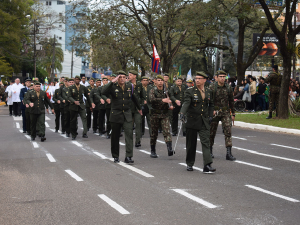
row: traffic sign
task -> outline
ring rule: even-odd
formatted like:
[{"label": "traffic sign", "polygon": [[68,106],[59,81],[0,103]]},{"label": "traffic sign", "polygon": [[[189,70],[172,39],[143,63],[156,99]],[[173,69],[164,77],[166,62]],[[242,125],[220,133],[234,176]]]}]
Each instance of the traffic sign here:
[{"label": "traffic sign", "polygon": [[298,44],[295,51],[296,55],[300,58],[300,44]]}]

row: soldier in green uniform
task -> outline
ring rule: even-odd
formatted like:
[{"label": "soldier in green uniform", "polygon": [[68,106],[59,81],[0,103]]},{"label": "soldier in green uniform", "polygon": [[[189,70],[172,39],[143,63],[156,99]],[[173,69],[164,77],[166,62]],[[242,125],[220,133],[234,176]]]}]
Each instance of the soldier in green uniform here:
[{"label": "soldier in green uniform", "polygon": [[[30,112],[30,108],[28,104],[25,104],[25,108],[26,106],[25,111],[26,121],[26,125],[27,135],[31,135],[31,127]],[[25,103],[27,97],[27,93],[33,90],[34,84],[33,86],[33,82],[32,84],[31,82],[29,90],[25,93],[24,97],[24,101],[23,102]]]},{"label": "soldier in green uniform", "polygon": [[70,105],[70,101],[68,99],[69,87],[73,85],[74,83],[74,79],[72,78],[65,78],[65,86],[62,90],[61,94],[63,99],[64,107],[64,124],[66,133],[66,137],[70,137],[70,111],[69,107]]},{"label": "soldier in green uniform", "polygon": [[[106,138],[109,139],[111,138],[110,132],[111,130],[110,118],[111,104],[111,96],[110,94],[106,96],[107,95],[102,94],[102,90],[101,93],[101,97],[104,99],[105,103],[105,107],[106,123],[106,131],[107,135]],[[108,80],[107,78],[103,78],[102,80],[103,84],[104,87],[107,83],[108,85]],[[116,77],[115,76],[114,73],[112,76]]]},{"label": "soldier in green uniform", "polygon": [[[59,123],[61,118],[61,126],[64,127],[63,123],[64,123],[63,113],[61,113],[63,110],[63,108],[61,108],[61,104],[63,104],[63,102],[61,100],[61,86],[62,88],[64,84],[62,81],[59,88],[55,90],[53,97],[54,104],[55,118],[55,132],[57,133],[59,129]],[[64,129],[61,130],[64,131]]]},{"label": "soldier in green uniform", "polygon": [[205,83],[208,77],[205,73],[201,71],[196,73],[195,82],[195,87],[191,87],[186,90],[183,104],[180,112],[181,114],[181,120],[186,121],[186,130],[187,134],[186,139],[186,162],[188,171],[193,171],[193,166],[195,162],[197,142],[197,135],[199,132],[200,139],[202,146],[203,159],[204,165],[203,172],[208,173],[215,172],[215,169],[211,167],[212,162],[212,158],[210,154],[210,144],[209,140],[210,136],[210,122],[213,116],[214,106],[211,91],[208,87],[205,87]]},{"label": "soldier in green uniform", "polygon": [[166,97],[163,85],[164,85],[164,81],[162,75],[157,75],[156,80],[156,87],[152,88],[149,94],[149,100],[152,106],[151,111],[151,117],[150,121],[151,125],[151,136],[150,140],[151,152],[150,158],[157,158],[156,149],[156,141],[157,139],[159,126],[161,125],[164,138],[167,145],[168,156],[173,156],[172,143],[172,138],[170,132],[170,125],[168,111],[169,109],[173,109],[172,101]]},{"label": "soldier in green uniform", "polygon": [[34,91],[30,91],[27,96],[25,102],[26,100],[25,104],[28,104],[30,107],[31,130],[31,141],[35,140],[36,134],[36,126],[38,122],[40,125],[39,129],[39,133],[41,137],[41,141],[43,142],[46,140],[45,135],[45,105],[47,109],[49,105],[52,110],[52,114],[54,111],[53,106],[46,94],[46,92],[41,90],[40,88],[41,84],[38,82],[36,82],[34,87]]},{"label": "soldier in green uniform", "polygon": [[119,142],[120,132],[123,125],[125,134],[126,152],[125,163],[135,163],[132,159],[133,153],[133,137],[132,114],[130,104],[131,100],[138,109],[140,114],[142,114],[141,108],[137,98],[134,93],[134,90],[131,84],[125,83],[126,77],[126,73],[123,71],[117,71],[118,76],[109,83],[103,87],[101,93],[106,96],[111,95],[111,111],[110,120],[112,132],[111,135],[111,147],[112,157],[114,158],[114,162],[117,163],[119,162]]},{"label": "soldier in green uniform", "polygon": [[[96,81],[96,88],[92,89],[90,93],[90,99],[93,111],[93,133],[96,133],[99,126],[99,135],[102,135],[103,131],[102,132],[103,126],[103,120],[99,117],[100,111],[100,109],[104,109],[104,113],[105,113],[105,101],[101,98],[101,81],[102,80],[98,79]],[[105,114],[104,115],[103,113],[102,117],[104,117]],[[100,96],[99,94],[100,92]]]},{"label": "soldier in green uniform", "polygon": [[[132,85],[134,89],[134,95],[136,96],[141,109],[142,104],[144,104],[146,100],[146,99],[144,95],[143,87],[141,82],[137,81],[138,72],[134,70],[130,70],[128,73],[129,78],[129,82],[128,83]],[[141,142],[140,142],[142,134],[141,130],[142,128],[142,117],[141,115],[136,108],[133,102],[131,102],[131,108],[132,116],[134,120],[135,126],[135,136],[136,138],[135,147],[139,147],[141,146]]]},{"label": "soldier in green uniform", "polygon": [[[177,77],[177,79],[175,85],[172,86],[170,90],[170,98],[172,101],[174,106],[175,106],[173,111],[172,130],[172,135],[175,136],[178,134],[178,115],[181,109],[182,104],[184,97],[184,93],[186,89],[185,85],[182,85],[182,82],[183,78],[181,77]],[[183,136],[187,135],[186,134],[185,128],[185,124],[184,123],[182,128],[183,132]]]},{"label": "soldier in green uniform", "polygon": [[142,135],[144,135],[145,131],[145,117],[146,117],[149,130],[149,136],[151,133],[150,116],[149,108],[147,103],[149,94],[149,90],[151,90],[149,83],[148,77],[144,77],[146,76],[142,77],[142,81],[141,82],[143,87],[145,99],[146,99],[142,105],[142,113],[143,111],[142,120]]},{"label": "soldier in green uniform", "polygon": [[77,115],[79,114],[81,118],[83,127],[83,133],[82,137],[84,138],[88,138],[87,133],[87,123],[85,107],[83,99],[83,95],[85,96],[88,104],[90,104],[90,99],[88,93],[88,89],[84,86],[80,84],[80,77],[76,76],[74,80],[75,81],[74,85],[70,86],[69,88],[68,95],[68,99],[70,102],[70,107],[69,105],[70,113],[70,129],[72,136],[72,140],[75,140],[78,133],[77,132]]},{"label": "soldier in green uniform", "polygon": [[190,79],[186,81],[187,88],[189,88],[193,86],[193,80]]},{"label": "soldier in green uniform", "polygon": [[212,92],[212,96],[214,104],[214,108],[215,112],[214,113],[215,117],[213,119],[211,123],[210,132],[210,148],[212,157],[214,157],[212,151],[215,137],[219,122],[220,121],[222,122],[222,126],[225,137],[225,143],[227,151],[226,160],[234,161],[236,159],[232,154],[231,150],[232,146],[232,140],[231,133],[232,121],[234,121],[235,116],[235,112],[233,94],[232,88],[225,82],[226,77],[227,73],[222,70],[217,71],[218,81],[213,83],[209,87]]},{"label": "soldier in green uniform", "polygon": [[272,117],[272,113],[274,105],[275,102],[276,104],[276,118],[278,115],[279,99],[281,83],[282,79],[282,75],[278,72],[278,65],[274,65],[273,67],[273,71],[269,73],[268,77],[265,79],[265,83],[270,83],[269,87],[269,116],[265,119],[271,119]]},{"label": "soldier in green uniform", "polygon": [[[88,132],[91,127],[91,120],[92,108],[89,102],[85,100],[86,112],[87,124],[87,128]],[[94,78],[90,78],[89,83],[90,85],[86,87],[88,91],[88,95],[90,95],[91,89],[92,91],[95,87],[95,80]]]},{"label": "soldier in green uniform", "polygon": [[[169,81],[170,79],[168,78],[170,78],[168,73],[164,73],[163,77],[164,79],[164,84],[167,90],[169,96],[170,98],[170,90],[173,84],[170,82]],[[168,111],[169,115],[169,120],[172,125],[173,117],[173,110],[170,110]],[[161,133],[161,128],[160,126],[159,133]]]}]

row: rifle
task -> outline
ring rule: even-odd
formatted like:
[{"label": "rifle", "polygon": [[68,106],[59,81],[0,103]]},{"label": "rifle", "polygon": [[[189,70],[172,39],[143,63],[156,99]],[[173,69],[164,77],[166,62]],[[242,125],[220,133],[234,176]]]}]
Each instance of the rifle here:
[{"label": "rifle", "polygon": [[[169,97],[168,90],[169,89],[167,89],[165,84],[163,84],[164,92],[164,93],[166,96],[166,97],[170,99]],[[170,111],[171,110],[173,110],[173,106],[172,103],[168,103]]]}]

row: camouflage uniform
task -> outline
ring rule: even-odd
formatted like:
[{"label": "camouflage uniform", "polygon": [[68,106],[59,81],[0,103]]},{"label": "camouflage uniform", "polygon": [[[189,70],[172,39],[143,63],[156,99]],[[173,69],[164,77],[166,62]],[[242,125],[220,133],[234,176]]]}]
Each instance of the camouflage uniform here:
[{"label": "camouflage uniform", "polygon": [[153,87],[155,88],[152,88],[149,95],[149,99],[152,107],[151,112],[150,125],[151,123],[151,134],[150,145],[156,145],[156,141],[157,139],[159,126],[161,125],[165,142],[167,143],[172,141],[172,138],[170,132],[170,124],[168,110],[169,107],[167,103],[162,102],[162,99],[165,98],[164,94],[164,90],[160,90],[159,91],[157,87]]},{"label": "camouflage uniform", "polygon": [[230,113],[235,114],[234,103],[232,88],[230,87],[226,84],[223,86],[219,86],[217,82],[213,83],[209,86],[213,94],[214,102],[214,109],[215,111],[219,111],[218,115],[212,120],[210,130],[210,144],[211,148],[213,146],[215,137],[219,122],[220,120],[222,123],[222,127],[224,132],[225,138],[225,143],[226,147],[232,147],[232,140],[231,133],[232,121]]},{"label": "camouflage uniform", "polygon": [[272,112],[274,106],[274,102],[276,102],[276,114],[279,104],[280,87],[281,87],[282,76],[280,73],[272,72],[271,72],[265,80],[265,83],[270,83],[269,96],[269,113],[273,113]]}]

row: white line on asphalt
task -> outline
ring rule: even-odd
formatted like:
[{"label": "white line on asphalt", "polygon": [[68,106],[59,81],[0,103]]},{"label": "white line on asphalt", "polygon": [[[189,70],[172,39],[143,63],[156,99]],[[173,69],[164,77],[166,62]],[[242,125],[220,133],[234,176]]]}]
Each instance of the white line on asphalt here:
[{"label": "white line on asphalt", "polygon": [[51,130],[53,132],[55,132],[55,129],[48,129]]},{"label": "white line on asphalt", "polygon": [[200,151],[196,150],[197,153],[202,154],[204,154]]},{"label": "white line on asphalt", "polygon": [[13,116],[14,120],[19,121],[23,120],[22,119],[22,117],[17,117]]},{"label": "white line on asphalt", "polygon": [[97,196],[99,196],[99,197],[107,203],[113,208],[119,212],[119,213],[124,214],[131,214],[121,206],[111,199],[106,196],[107,195],[102,194]]},{"label": "white line on asphalt", "polygon": [[48,157],[48,158],[50,162],[56,162],[56,161],[52,155],[48,153],[48,154],[45,155]]},{"label": "white line on asphalt", "polygon": [[274,170],[271,168],[258,165],[245,162],[237,160],[235,161],[234,162],[247,165],[259,168],[269,170]]},{"label": "white line on asphalt", "polygon": [[125,146],[125,144],[121,142],[119,142],[120,145]]},{"label": "white line on asphalt", "polygon": [[70,170],[65,170],[65,172],[66,172],[72,177],[76,180],[79,181],[83,181],[83,179],[81,178],[76,174]]},{"label": "white line on asphalt", "polygon": [[37,144],[38,143],[33,141],[32,143],[34,147],[34,148],[38,148],[40,146]]},{"label": "white line on asphalt", "polygon": [[215,208],[218,207],[202,199],[190,194],[187,192],[181,189],[170,189],[192,200],[209,208]]},{"label": "white line on asphalt", "polygon": [[50,118],[46,116],[45,115],[45,120],[50,120]]},{"label": "white line on asphalt", "polygon": [[147,127],[145,127],[145,129],[150,129]]},{"label": "white line on asphalt", "polygon": [[22,129],[18,130],[22,133],[23,133],[23,130]]},{"label": "white line on asphalt", "polygon": [[46,122],[45,121],[45,125],[48,129],[50,127],[48,123]]},{"label": "white line on asphalt", "polygon": [[287,148],[291,149],[300,150],[300,148],[297,148],[289,146],[282,145],[274,144],[269,144],[271,145],[281,147]]},{"label": "white line on asphalt", "polygon": [[71,142],[79,147],[83,147],[80,143],[76,141],[73,141]]},{"label": "white line on asphalt", "polygon": [[233,148],[240,150],[246,151],[250,153],[264,156],[275,158],[289,161],[300,163],[300,160],[296,160],[288,158],[276,156],[274,155],[266,154],[255,151],[242,148],[236,147],[233,146]]},{"label": "white line on asphalt", "polygon": [[[137,173],[148,178],[154,177],[154,176],[143,171],[132,166],[122,162],[119,162],[118,164],[124,167]],[[109,158],[109,160],[114,161],[114,159],[113,158]]]},{"label": "white line on asphalt", "polygon": [[258,187],[251,185],[244,185],[250,188],[264,193],[280,198],[284,199],[288,201],[295,202],[299,202],[299,200],[288,197],[272,192]]},{"label": "white line on asphalt", "polygon": [[[193,166],[193,169],[196,170],[203,172],[204,171],[200,168],[196,167]],[[180,165],[187,166],[187,164],[183,163],[179,163]]]},{"label": "white line on asphalt", "polygon": [[149,152],[144,150],[140,150],[140,151],[149,155],[152,153]]},{"label": "white line on asphalt", "polygon": [[231,137],[233,138],[243,140],[247,140],[247,139],[234,136]]},{"label": "white line on asphalt", "polygon": [[157,140],[157,142],[165,144],[165,142],[163,141]]},{"label": "white line on asphalt", "polygon": [[92,152],[103,159],[107,159],[107,157],[98,152]]},{"label": "white line on asphalt", "polygon": [[28,135],[25,135],[26,138],[30,140],[32,138]]},{"label": "white line on asphalt", "polygon": [[19,130],[20,126],[20,125],[17,121],[16,125],[16,129],[17,127]]}]

